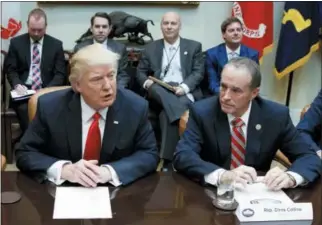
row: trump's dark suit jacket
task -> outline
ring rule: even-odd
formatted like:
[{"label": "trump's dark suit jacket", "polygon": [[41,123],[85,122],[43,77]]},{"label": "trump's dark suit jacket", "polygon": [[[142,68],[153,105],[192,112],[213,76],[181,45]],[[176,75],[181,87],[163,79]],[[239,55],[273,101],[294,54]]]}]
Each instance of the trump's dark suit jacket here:
[{"label": "trump's dark suit jacket", "polygon": [[[42,50],[41,57],[41,71],[42,87],[59,86],[63,86],[66,82],[66,66],[63,49],[61,41],[51,36],[46,34],[43,38]],[[30,65],[32,61],[31,56],[30,37],[28,33],[26,33],[11,39],[7,57],[4,64],[4,70],[6,71],[8,80],[12,88],[19,84],[24,85],[29,75]]]},{"label": "trump's dark suit jacket", "polygon": [[[127,73],[126,70],[128,63],[128,57],[125,45],[116,41],[112,39],[108,39],[107,42],[107,47],[112,51],[120,55],[120,58],[118,62],[119,63],[118,67],[117,78],[117,82],[118,86],[127,87],[129,86],[131,78]],[[74,47],[74,53],[75,53],[82,48],[86,46],[90,45],[94,43],[93,39],[88,39],[78,44]]]},{"label": "trump's dark suit jacket", "polygon": [[[59,160],[69,160],[74,163],[82,159],[82,128],[81,111],[80,94],[75,93],[72,89],[66,89],[41,96],[38,101],[36,116],[25,133],[16,149],[16,162],[19,169],[24,172],[36,172],[36,178],[43,182],[47,170],[52,164]],[[122,88],[118,89],[116,100],[113,105],[108,109],[99,164],[108,164],[114,168],[121,182],[125,185],[155,170],[158,163],[158,156],[156,142],[154,134],[148,118],[148,103],[142,98],[128,90]]]},{"label": "trump's dark suit jacket", "polygon": [[[209,49],[206,52],[206,71],[208,78],[209,86],[209,90],[214,94],[218,93],[219,92],[221,77],[221,73],[223,68],[228,61],[228,59],[225,42],[219,45]],[[258,63],[259,63],[259,55],[258,51],[241,44],[240,49],[240,56],[242,57],[246,57],[251,59]]]},{"label": "trump's dark suit jacket", "polygon": [[322,147],[322,135],[321,131],[322,121],[322,88],[315,98],[307,112],[305,113],[303,119],[298,123],[297,128],[301,133],[307,142],[311,144],[312,148],[316,151],[320,150]]},{"label": "trump's dark suit jacket", "polygon": [[[183,78],[183,82],[189,87],[190,91],[196,100],[201,99],[202,97],[202,93],[200,88],[200,84],[204,76],[204,57],[202,53],[202,47],[201,43],[191,40],[183,38],[180,38],[180,56],[181,66]],[[159,79],[162,71],[162,63],[164,43],[164,39],[159,39],[147,45],[143,51],[137,70],[137,80],[141,87],[148,78],[149,75],[153,76]]]},{"label": "trump's dark suit jacket", "polygon": [[[268,171],[277,150],[279,149],[288,157],[292,164],[289,170],[297,173],[304,177],[307,181],[311,182],[318,177],[321,169],[321,162],[314,150],[306,143],[291,121],[288,108],[277,103],[257,97],[253,100],[248,123],[246,142],[246,146],[245,165],[250,166],[259,171]],[[227,116],[221,109],[218,97],[214,96],[196,103],[191,106],[187,127],[182,137],[177,146],[174,158],[174,165],[176,169],[190,177],[203,182],[204,175],[208,174],[219,168],[229,169],[231,161],[231,152],[230,143],[231,138],[230,129]]]}]

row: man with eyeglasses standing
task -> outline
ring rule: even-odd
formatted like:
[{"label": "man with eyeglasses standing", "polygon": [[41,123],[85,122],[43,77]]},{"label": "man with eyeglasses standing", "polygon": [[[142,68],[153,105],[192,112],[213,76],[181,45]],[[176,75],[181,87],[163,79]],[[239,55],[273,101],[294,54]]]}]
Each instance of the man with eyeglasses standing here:
[{"label": "man with eyeglasses standing", "polygon": [[[44,11],[40,8],[36,8],[29,13],[27,22],[28,32],[12,39],[11,39],[7,57],[4,63],[4,69],[7,74],[7,78],[11,86],[18,94],[23,95],[30,89],[37,91],[42,88],[47,87],[64,85],[66,81],[66,66],[65,62],[62,42],[46,33],[47,23],[47,17]],[[22,132],[26,130],[28,126],[28,99],[16,101],[10,100],[10,106],[16,111]]]}]

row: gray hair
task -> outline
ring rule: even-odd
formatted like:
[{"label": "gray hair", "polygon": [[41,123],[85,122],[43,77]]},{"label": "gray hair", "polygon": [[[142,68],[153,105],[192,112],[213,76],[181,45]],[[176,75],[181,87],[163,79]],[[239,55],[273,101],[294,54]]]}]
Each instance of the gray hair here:
[{"label": "gray hair", "polygon": [[254,89],[260,87],[261,81],[261,74],[259,66],[256,62],[248,58],[244,57],[238,57],[231,59],[224,67],[228,66],[232,66],[236,68],[242,68],[248,70],[252,78],[251,80],[250,87],[252,89]]},{"label": "gray hair", "polygon": [[80,79],[82,75],[89,72],[90,66],[109,65],[113,68],[113,71],[116,77],[117,72],[118,62],[120,56],[112,51],[107,49],[101,44],[97,43],[85,47],[81,49],[71,58],[70,65],[71,69],[70,70],[69,80],[74,90],[75,84]]}]

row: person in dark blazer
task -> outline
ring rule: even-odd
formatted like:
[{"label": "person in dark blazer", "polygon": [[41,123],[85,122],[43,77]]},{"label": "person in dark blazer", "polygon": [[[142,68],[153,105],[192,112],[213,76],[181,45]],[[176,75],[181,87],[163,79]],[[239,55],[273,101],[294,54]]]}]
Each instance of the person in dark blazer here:
[{"label": "person in dark blazer", "polygon": [[[233,59],[225,65],[222,74],[220,96],[214,96],[198,102],[191,106],[187,127],[177,146],[174,158],[174,167],[180,172],[205,184],[218,185],[229,176],[235,176],[236,181],[245,185],[247,181],[251,183],[257,180],[257,171],[267,172],[263,181],[269,188],[276,190],[303,185],[316,179],[321,171],[321,162],[310,145],[306,143],[293,124],[286,106],[262,98],[258,96],[261,79],[261,75],[258,64],[247,58],[239,57]],[[270,169],[271,163],[278,149],[286,155],[292,164],[285,172],[278,167]]]},{"label": "person in dark blazer", "polygon": [[[161,23],[161,28],[163,35],[163,39],[157,40],[147,45],[143,51],[137,70],[137,80],[140,86],[144,88],[147,92],[147,97],[153,110],[159,115],[162,133],[161,156],[163,159],[172,160],[175,147],[179,138],[178,125],[178,121],[182,115],[187,109],[189,104],[202,98],[202,93],[199,85],[203,78],[204,70],[204,58],[202,54],[202,46],[199,42],[183,38],[178,35],[181,28],[181,22],[180,17],[177,13],[169,12],[163,16]],[[170,91],[153,82],[148,76],[152,76],[164,82],[174,86],[175,91]]]},{"label": "person in dark blazer", "polygon": [[116,53],[120,55],[118,72],[117,77],[117,85],[124,87],[129,87],[131,77],[127,74],[126,70],[128,62],[126,47],[125,45],[116,41],[112,39],[108,39],[108,36],[111,31],[112,27],[111,20],[110,16],[106,13],[102,12],[97,12],[91,19],[91,30],[93,37],[89,39],[85,39],[85,40],[77,44],[74,48],[74,53],[75,53],[82,48],[86,46],[90,45],[94,43],[101,43],[107,48]]},{"label": "person in dark blazer", "polygon": [[322,121],[322,90],[321,88],[318,94],[315,98],[307,112],[304,115],[303,119],[298,123],[297,128],[303,136],[308,143],[310,143],[311,147],[316,151],[320,158],[322,158],[322,153],[321,149],[322,143],[322,135],[321,131]]},{"label": "person in dark blazer", "polygon": [[242,24],[239,19],[234,17],[230,17],[222,23],[221,28],[222,36],[225,42],[211,48],[206,51],[206,71],[208,78],[209,90],[211,94],[218,94],[219,92],[221,76],[221,72],[225,64],[232,58],[240,56],[250,58],[259,64],[259,52],[253,49],[246,46],[241,43],[243,35],[242,28]]},{"label": "person in dark blazer", "polygon": [[16,164],[19,169],[40,181],[49,180],[59,185],[67,181],[80,184],[86,187],[94,187],[101,183],[110,183],[116,186],[126,185],[147,174],[155,171],[159,160],[157,150],[156,142],[152,128],[148,118],[148,102],[129,90],[116,87],[116,73],[118,65],[118,55],[99,44],[93,44],[78,51],[71,60],[71,73],[69,77],[72,88],[46,94],[39,97],[35,118],[31,123],[16,149]]},{"label": "person in dark blazer", "polygon": [[[61,41],[51,36],[46,34],[47,18],[45,12],[37,7],[29,13],[27,24],[28,28],[28,33],[16,37],[11,39],[7,56],[4,63],[4,69],[7,75],[7,78],[12,89],[13,89],[20,94],[24,94],[28,88],[29,89],[38,90],[42,88],[54,86],[61,86],[66,84],[66,67],[63,49],[63,45]],[[16,111],[21,128],[23,132],[27,129],[29,121],[28,120],[28,100],[11,101],[10,106]]]}]

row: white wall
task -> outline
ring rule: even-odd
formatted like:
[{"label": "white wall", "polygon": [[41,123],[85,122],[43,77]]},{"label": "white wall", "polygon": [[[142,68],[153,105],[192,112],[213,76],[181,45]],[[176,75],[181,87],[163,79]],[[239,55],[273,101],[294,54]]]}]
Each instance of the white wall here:
[{"label": "white wall", "polygon": [[[117,10],[122,10],[145,19],[153,19],[155,26],[149,25],[149,29],[155,39],[161,38],[161,33],[159,25],[162,14],[168,11],[176,11],[180,13],[183,25],[181,35],[184,37],[200,41],[203,45],[203,51],[222,42],[220,31],[220,25],[223,20],[231,14],[231,10],[232,2],[201,2],[197,8],[177,7],[141,6],[143,5],[131,6],[118,6],[105,4],[99,5],[68,5],[64,4],[58,5],[42,6],[46,12],[48,17],[48,33],[64,41],[64,49],[72,49],[74,46],[74,42],[89,26],[90,17],[96,12],[100,11],[104,11],[108,13]],[[309,62],[302,68],[296,71],[294,75],[292,93],[290,105],[293,122],[297,123],[300,111],[303,106],[311,102],[321,88],[321,53],[319,52],[313,54]],[[264,62],[261,67],[263,76],[262,89],[261,93],[266,97],[285,104],[288,80],[288,76],[278,81],[275,77],[272,72],[279,35],[283,10],[284,6],[284,2],[274,2],[274,50],[264,58]],[[21,2],[21,16],[26,20],[30,10],[37,6],[37,2]],[[26,31],[26,25],[23,30]]]}]

